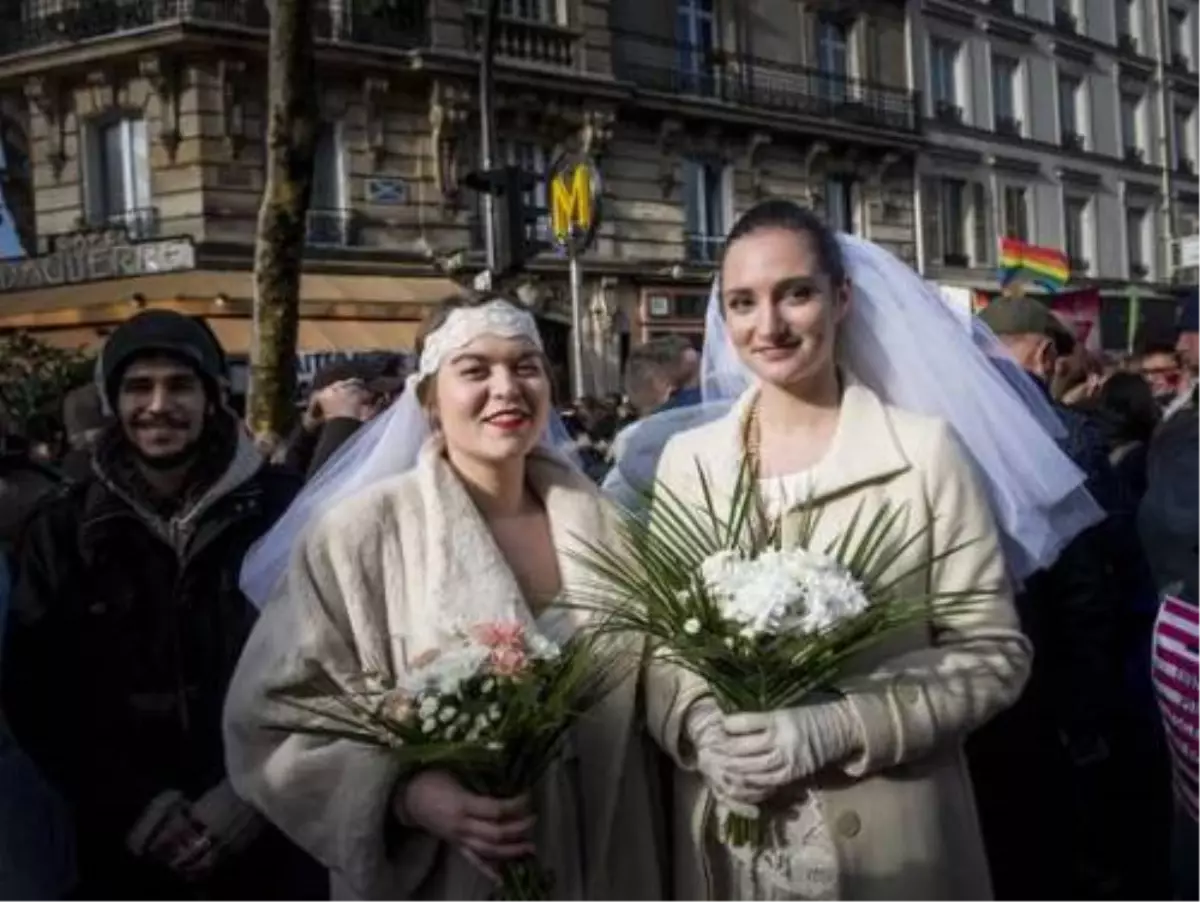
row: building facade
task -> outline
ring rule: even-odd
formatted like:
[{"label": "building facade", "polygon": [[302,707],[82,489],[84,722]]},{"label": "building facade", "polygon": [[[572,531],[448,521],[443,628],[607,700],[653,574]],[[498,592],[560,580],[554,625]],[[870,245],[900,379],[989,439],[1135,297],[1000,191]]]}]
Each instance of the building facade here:
[{"label": "building facade", "polygon": [[[593,154],[603,175],[602,224],[585,261],[586,383],[597,393],[616,389],[627,348],[659,331],[700,332],[714,262],[734,216],[760,198],[778,195],[812,204],[834,224],[880,241],[916,263],[919,242],[914,181],[924,122],[911,82],[906,8],[899,0],[662,0],[502,0],[497,43],[498,158],[542,174],[564,150]],[[206,317],[234,355],[247,351],[251,330],[253,240],[264,179],[267,12],[262,0],[0,0],[0,135],[6,152],[2,188],[30,259],[0,264],[0,327],[33,329],[62,344],[93,345],[133,310],[159,305]],[[329,0],[317,3],[316,29],[321,120],[302,294],[301,351],[407,349],[423,311],[483,265],[478,200],[462,183],[479,158],[477,75],[483,4],[460,0]],[[550,353],[566,366],[570,318],[565,261],[549,251],[535,259],[517,294],[541,316]],[[540,186],[529,200],[546,205]]]},{"label": "building facade", "polygon": [[924,0],[914,28],[914,75],[924,92],[929,144],[919,175],[922,262],[929,277],[945,284],[995,290],[999,236],[1009,236],[1063,250],[1071,261],[1072,285],[1099,287],[1103,298],[1105,344],[1117,346],[1136,330],[1128,323],[1132,310],[1152,320],[1170,317],[1172,292],[1180,285],[1196,284],[1196,268],[1180,265],[1180,245],[1197,233],[1197,0]]}]

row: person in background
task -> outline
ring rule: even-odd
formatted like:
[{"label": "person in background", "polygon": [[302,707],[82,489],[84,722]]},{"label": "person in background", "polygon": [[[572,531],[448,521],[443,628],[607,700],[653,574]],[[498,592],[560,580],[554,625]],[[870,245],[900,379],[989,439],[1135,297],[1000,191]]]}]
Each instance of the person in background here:
[{"label": "person in background", "polygon": [[1091,403],[1091,411],[1104,432],[1119,488],[1120,506],[1110,515],[1114,529],[1127,538],[1119,545],[1117,594],[1121,605],[1118,635],[1120,659],[1124,662],[1124,680],[1117,711],[1119,727],[1114,730],[1114,756],[1122,777],[1116,802],[1121,808],[1120,821],[1130,826],[1126,839],[1127,859],[1138,862],[1143,874],[1138,885],[1145,898],[1163,898],[1169,894],[1167,856],[1171,806],[1167,750],[1151,680],[1151,644],[1153,627],[1159,608],[1158,594],[1137,527],[1137,513],[1147,491],[1149,449],[1162,412],[1149,383],[1138,373],[1123,372],[1112,375]]},{"label": "person in background", "polygon": [[[74,881],[70,820],[61,800],[54,794],[23,750],[16,745],[0,708],[0,899],[61,899]],[[42,499],[53,492],[59,481],[58,475],[29,457],[27,442],[0,430],[0,664],[3,658],[6,619],[13,589],[14,571],[13,552],[26,519]]]},{"label": "person in background", "polygon": [[1177,413],[1196,406],[1198,390],[1200,386],[1200,316],[1197,290],[1193,289],[1189,295],[1184,298],[1180,306],[1177,327],[1176,351],[1183,371],[1183,375],[1175,399],[1169,404],[1164,413],[1164,421],[1168,420]]},{"label": "person in background", "polygon": [[[1016,599],[1023,629],[1035,648],[1031,678],[1020,700],[968,740],[968,751],[998,899],[1110,897],[1119,881],[1115,818],[1106,805],[1117,789],[1110,748],[1122,673],[1117,634],[1121,607],[1115,558],[1120,544],[1107,520],[1074,538],[1051,567],[1031,576]],[[1059,358],[1075,353],[1075,337],[1045,305],[1029,297],[997,299],[979,315],[1009,350],[1013,360],[1049,398]],[[1059,446],[1087,476],[1087,489],[1109,516],[1121,505],[1103,434],[1089,415],[1054,401],[1053,406],[1065,430]],[[1054,822],[1030,813],[1051,808],[1060,814]]]},{"label": "person in background", "polygon": [[[642,490],[654,476],[663,444],[662,429],[684,429],[693,424],[693,411],[701,401],[699,382],[700,355],[686,338],[672,335],[655,338],[633,349],[630,355],[625,376],[625,386],[630,401],[640,418],[618,432],[612,446],[613,465],[601,487],[611,500],[628,509],[640,507],[643,501]],[[654,428],[638,437],[650,416],[654,416]]]},{"label": "person in background", "polygon": [[371,420],[390,404],[403,381],[385,375],[378,363],[366,360],[351,360],[325,367],[314,376],[307,406],[283,456],[283,463],[310,479],[330,457],[365,423]]},{"label": "person in background", "polygon": [[1168,332],[1144,330],[1137,336],[1136,344],[1137,350],[1134,371],[1140,374],[1149,385],[1160,409],[1165,410],[1178,394],[1184,374],[1176,349],[1176,335],[1173,329]]},{"label": "person in background", "polygon": [[96,446],[94,472],[82,482],[68,484],[34,513],[21,537],[0,691],[13,736],[67,803],[75,822],[79,877],[75,892],[81,898],[278,898],[310,897],[325,890],[319,871],[234,793],[225,769],[220,717],[228,682],[257,613],[237,587],[243,555],[293,500],[300,480],[264,464],[249,435],[225,406],[220,382],[225,356],[209,332],[177,312],[152,310],[133,317],[110,335],[96,368],[97,390],[114,416]]},{"label": "person in background", "polygon": [[[1198,679],[1200,635],[1197,582],[1200,565],[1200,515],[1197,459],[1200,454],[1200,418],[1194,389],[1164,422],[1151,443],[1147,467],[1147,489],[1139,510],[1138,525],[1154,581],[1163,599],[1154,630],[1152,646],[1152,672],[1173,769],[1172,789],[1175,804],[1170,843],[1172,898],[1195,899],[1200,893],[1197,884],[1197,785]],[[1195,366],[1195,299],[1191,311],[1184,311],[1181,328],[1183,352],[1192,354],[1190,366]]]},{"label": "person in background", "polygon": [[97,442],[108,422],[99,393],[93,383],[76,388],[67,394],[63,403],[63,419],[68,449],[61,462],[61,469],[69,479],[84,480],[90,475],[92,468],[92,457]]}]

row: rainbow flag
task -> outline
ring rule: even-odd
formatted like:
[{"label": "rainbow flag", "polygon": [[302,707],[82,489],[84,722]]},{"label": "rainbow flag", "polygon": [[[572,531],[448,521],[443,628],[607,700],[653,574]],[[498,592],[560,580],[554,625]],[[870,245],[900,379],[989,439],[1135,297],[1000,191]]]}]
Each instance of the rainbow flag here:
[{"label": "rainbow flag", "polygon": [[1000,282],[1003,287],[1017,280],[1027,280],[1040,285],[1052,292],[1058,291],[1069,281],[1070,267],[1066,254],[1054,249],[1034,246],[1018,239],[1002,238],[1000,249]]}]

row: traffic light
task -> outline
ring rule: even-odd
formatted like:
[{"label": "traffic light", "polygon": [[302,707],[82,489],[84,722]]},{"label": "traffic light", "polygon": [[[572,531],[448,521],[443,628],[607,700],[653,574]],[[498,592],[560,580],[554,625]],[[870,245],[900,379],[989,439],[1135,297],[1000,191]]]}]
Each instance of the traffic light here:
[{"label": "traffic light", "polygon": [[514,166],[506,166],[498,168],[473,172],[466,177],[465,185],[482,194],[491,194],[494,198],[496,251],[494,260],[488,262],[495,275],[510,275],[522,271],[527,260],[543,249],[537,235],[537,221],[546,211],[527,202],[526,198],[533,194],[539,177]]}]

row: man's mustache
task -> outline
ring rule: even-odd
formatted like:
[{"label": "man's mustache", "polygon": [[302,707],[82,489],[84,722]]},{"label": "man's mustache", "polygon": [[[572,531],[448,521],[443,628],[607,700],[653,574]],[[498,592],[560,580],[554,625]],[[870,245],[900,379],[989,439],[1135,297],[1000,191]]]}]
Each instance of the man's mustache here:
[{"label": "man's mustache", "polygon": [[135,418],[130,425],[137,429],[170,428],[183,430],[188,428],[190,423],[187,419],[167,414],[155,414]]}]

